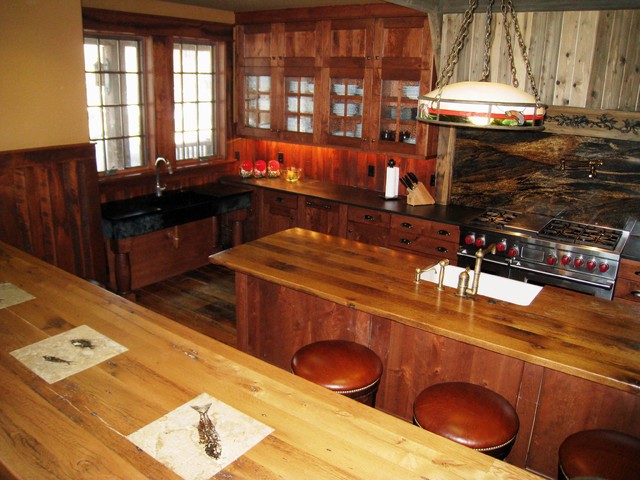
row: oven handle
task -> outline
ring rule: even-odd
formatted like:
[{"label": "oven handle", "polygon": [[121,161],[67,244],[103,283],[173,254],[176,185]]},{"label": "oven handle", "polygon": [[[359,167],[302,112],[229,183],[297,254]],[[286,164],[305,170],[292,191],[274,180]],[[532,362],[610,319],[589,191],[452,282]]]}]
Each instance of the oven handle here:
[{"label": "oven handle", "polygon": [[[505,261],[501,261],[495,260],[486,256],[483,258],[483,262],[493,263],[502,266],[509,266],[509,262]],[[476,259],[475,255],[473,255],[466,253],[458,251],[457,254],[459,256],[469,258],[474,260]]]},{"label": "oven handle", "polygon": [[539,270],[529,268],[521,266],[522,265],[511,264],[509,268],[530,272],[536,274],[540,276],[549,276],[561,279],[567,281],[575,281],[575,282],[606,289],[611,290],[614,285],[613,283],[609,284],[598,283],[573,277],[569,278],[562,275],[557,274],[549,272],[542,272]]}]

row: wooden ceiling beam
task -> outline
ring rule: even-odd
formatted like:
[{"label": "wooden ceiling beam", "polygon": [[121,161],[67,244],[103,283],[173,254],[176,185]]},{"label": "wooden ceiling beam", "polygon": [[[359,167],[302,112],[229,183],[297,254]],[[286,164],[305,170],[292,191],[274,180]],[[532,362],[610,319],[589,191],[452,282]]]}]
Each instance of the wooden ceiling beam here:
[{"label": "wooden ceiling beam", "polygon": [[[513,0],[513,5],[516,12],[557,11],[576,11],[632,9],[636,9],[640,8],[640,0]],[[392,3],[410,8],[424,13],[433,14],[463,13],[469,5],[469,0],[385,0],[389,3]],[[487,4],[487,0],[479,0],[479,7]],[[496,0],[498,7],[500,2]]]}]

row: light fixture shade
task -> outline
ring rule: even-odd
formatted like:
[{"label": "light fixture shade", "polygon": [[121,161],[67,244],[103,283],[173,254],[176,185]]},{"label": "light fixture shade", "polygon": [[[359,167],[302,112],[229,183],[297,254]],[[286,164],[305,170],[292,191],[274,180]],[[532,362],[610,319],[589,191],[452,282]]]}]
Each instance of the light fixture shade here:
[{"label": "light fixture shade", "polygon": [[510,85],[500,83],[467,81],[446,85],[441,89],[434,90],[419,98],[418,120],[424,122],[450,126],[516,130],[542,130],[546,108],[536,101],[535,97]]}]

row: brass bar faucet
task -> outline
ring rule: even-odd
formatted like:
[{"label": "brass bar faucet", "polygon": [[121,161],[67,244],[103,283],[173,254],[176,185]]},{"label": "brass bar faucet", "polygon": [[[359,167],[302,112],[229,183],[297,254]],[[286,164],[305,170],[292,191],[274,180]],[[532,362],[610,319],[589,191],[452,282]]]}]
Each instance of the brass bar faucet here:
[{"label": "brass bar faucet", "polygon": [[162,192],[166,189],[166,185],[161,185],[160,180],[160,166],[162,163],[166,164],[168,173],[173,174],[172,168],[170,163],[163,157],[157,157],[155,162],[156,178],[156,196],[158,197],[162,196]]},{"label": "brass bar faucet", "polygon": [[435,267],[440,266],[438,286],[437,285],[437,290],[441,291],[444,290],[443,283],[444,283],[445,267],[450,264],[448,259],[443,259],[439,261],[422,269],[416,267],[415,283],[419,285],[421,274],[429,271],[433,269],[435,270]]},{"label": "brass bar faucet", "polygon": [[459,275],[457,293],[458,296],[473,296],[477,294],[479,283],[482,261],[487,253],[496,254],[496,245],[492,244],[484,250],[478,249],[475,254],[476,259],[474,269],[474,276],[471,288],[468,288],[469,276],[469,267]]}]

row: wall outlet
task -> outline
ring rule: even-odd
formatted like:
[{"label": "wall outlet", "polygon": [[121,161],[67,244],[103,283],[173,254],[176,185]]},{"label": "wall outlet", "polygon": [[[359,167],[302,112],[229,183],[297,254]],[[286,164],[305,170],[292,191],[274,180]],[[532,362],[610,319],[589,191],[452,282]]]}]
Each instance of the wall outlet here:
[{"label": "wall outlet", "polygon": [[278,152],[277,157],[279,163],[283,163],[284,161],[284,153],[280,152]]},{"label": "wall outlet", "polygon": [[234,157],[236,160],[240,160],[240,153],[239,151],[235,151],[234,156]]},{"label": "wall outlet", "polygon": [[435,186],[436,184],[436,176],[435,174],[431,174],[430,179],[430,186]]},{"label": "wall outlet", "polygon": [[375,166],[373,165],[369,165],[368,168],[368,176],[370,177],[374,177],[375,175]]}]

